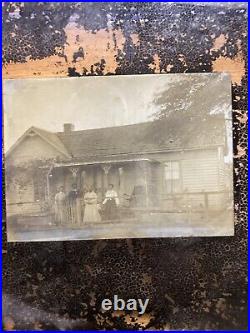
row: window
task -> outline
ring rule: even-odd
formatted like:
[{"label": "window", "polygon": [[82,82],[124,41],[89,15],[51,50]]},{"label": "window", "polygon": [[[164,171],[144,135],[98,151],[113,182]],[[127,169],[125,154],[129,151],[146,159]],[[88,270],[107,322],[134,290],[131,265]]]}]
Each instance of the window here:
[{"label": "window", "polygon": [[165,181],[166,189],[167,193],[176,193],[181,191],[181,179],[180,166],[180,162],[176,161],[170,161],[165,163]]}]

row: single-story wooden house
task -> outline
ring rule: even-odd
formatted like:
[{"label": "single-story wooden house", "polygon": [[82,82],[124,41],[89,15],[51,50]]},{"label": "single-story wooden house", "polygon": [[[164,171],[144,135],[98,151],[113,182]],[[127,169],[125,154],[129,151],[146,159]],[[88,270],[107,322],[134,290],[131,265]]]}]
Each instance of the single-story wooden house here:
[{"label": "single-story wooden house", "polygon": [[194,210],[204,208],[214,210],[225,207],[228,187],[225,177],[225,164],[224,160],[226,143],[225,126],[224,116],[212,115],[204,119],[192,117],[181,117],[163,120],[152,121],[131,125],[82,130],[76,131],[72,124],[64,124],[64,131],[55,133],[35,127],[29,128],[8,151],[5,156],[6,170],[6,191],[7,211],[8,215],[19,214],[44,214],[51,210],[57,188],[63,185],[66,193],[70,190],[73,183],[77,184],[78,189],[84,193],[86,187],[93,185],[98,195],[99,203],[103,200],[108,184],[112,183],[120,198],[121,207],[125,209],[134,209],[166,211],[170,212],[179,209],[189,209]]}]

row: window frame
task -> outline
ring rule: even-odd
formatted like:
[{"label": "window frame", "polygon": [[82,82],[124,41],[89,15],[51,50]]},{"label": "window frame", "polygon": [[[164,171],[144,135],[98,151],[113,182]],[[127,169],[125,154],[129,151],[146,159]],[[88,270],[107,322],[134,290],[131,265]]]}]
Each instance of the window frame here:
[{"label": "window frame", "polygon": [[[164,161],[163,165],[164,181],[164,192],[167,194],[177,194],[182,192],[183,185],[182,172],[182,165],[180,160],[166,160],[168,161]],[[171,176],[172,174],[177,171],[173,171],[173,165],[175,162],[178,166],[178,178],[172,178],[174,177],[168,178],[167,179],[166,175],[167,169],[166,171],[167,164],[170,164],[171,167],[170,172]],[[177,188],[179,188],[180,189],[176,191],[174,188],[176,186],[175,183],[176,182],[178,183]],[[166,184],[169,183],[170,185],[170,191],[169,189],[169,185]]]}]

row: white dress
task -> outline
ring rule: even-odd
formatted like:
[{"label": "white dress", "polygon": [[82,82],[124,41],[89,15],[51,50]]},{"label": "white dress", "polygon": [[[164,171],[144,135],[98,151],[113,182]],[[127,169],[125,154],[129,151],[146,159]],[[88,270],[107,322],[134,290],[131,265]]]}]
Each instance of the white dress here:
[{"label": "white dress", "polygon": [[84,201],[85,205],[83,221],[84,223],[87,222],[99,222],[101,221],[101,217],[98,210],[97,195],[95,192],[87,192],[84,197]]},{"label": "white dress", "polygon": [[58,224],[62,224],[65,222],[66,218],[66,210],[65,206],[66,196],[64,192],[60,192],[55,195],[55,220]]},{"label": "white dress", "polygon": [[113,199],[115,200],[116,205],[119,205],[119,200],[117,192],[114,190],[108,190],[105,194],[105,198],[103,202],[104,206],[108,200]]}]

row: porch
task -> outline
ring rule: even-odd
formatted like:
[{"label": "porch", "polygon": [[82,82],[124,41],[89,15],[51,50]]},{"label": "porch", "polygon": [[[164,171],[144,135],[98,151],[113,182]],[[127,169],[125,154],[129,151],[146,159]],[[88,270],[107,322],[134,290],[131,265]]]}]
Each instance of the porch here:
[{"label": "porch", "polygon": [[144,207],[156,206],[155,198],[159,189],[160,175],[156,175],[160,163],[149,159],[125,159],[123,160],[117,160],[101,162],[88,162],[69,164],[54,164],[48,173],[47,190],[47,194],[48,200],[52,203],[59,187],[63,185],[66,196],[72,189],[72,184],[76,184],[77,188],[80,192],[81,205],[84,206],[84,195],[89,187],[93,187],[97,195],[98,204],[102,204],[109,184],[113,185],[115,191],[117,192],[121,208]]},{"label": "porch", "polygon": [[[100,208],[100,214],[102,218],[101,223],[130,223],[142,222],[149,223],[156,217],[163,221],[169,220],[170,221],[175,220],[176,215],[182,221],[189,221],[198,217],[207,220],[226,208],[231,209],[230,204],[233,200],[229,196],[229,191],[199,191],[193,192],[180,189],[179,191],[171,192],[167,191],[170,187],[166,185],[164,170],[164,163],[151,159],[144,158],[140,159],[124,159],[89,162],[67,163],[53,163],[52,165],[40,168],[41,173],[36,175],[36,180],[33,185],[25,188],[31,189],[34,196],[34,200],[29,195],[30,201],[22,200],[18,202],[8,204],[9,206],[8,211],[14,210],[18,218],[18,225],[33,227],[56,225],[55,220],[55,210],[54,208],[55,196],[59,187],[63,185],[66,197],[72,188],[72,184],[76,184],[80,194],[79,198],[80,214],[81,218],[78,224],[74,226],[71,221],[70,217],[67,212],[65,218],[64,228],[84,227],[83,221],[84,211],[84,194],[89,186],[94,187]],[[114,190],[117,192],[120,203],[117,212],[117,220],[109,221],[102,216],[102,205],[108,186],[111,182],[114,186]],[[25,198],[24,194],[20,197]]]}]

